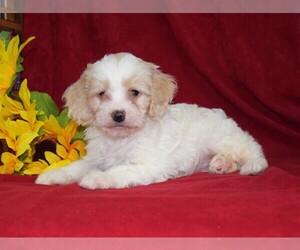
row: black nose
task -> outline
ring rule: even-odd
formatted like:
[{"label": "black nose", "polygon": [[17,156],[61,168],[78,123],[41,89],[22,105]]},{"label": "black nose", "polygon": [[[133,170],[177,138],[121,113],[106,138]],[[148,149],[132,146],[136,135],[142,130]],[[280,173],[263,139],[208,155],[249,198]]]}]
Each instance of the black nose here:
[{"label": "black nose", "polygon": [[112,115],[112,119],[116,122],[120,123],[124,121],[125,119],[125,111],[121,111],[117,110],[113,112],[112,111],[111,117]]}]

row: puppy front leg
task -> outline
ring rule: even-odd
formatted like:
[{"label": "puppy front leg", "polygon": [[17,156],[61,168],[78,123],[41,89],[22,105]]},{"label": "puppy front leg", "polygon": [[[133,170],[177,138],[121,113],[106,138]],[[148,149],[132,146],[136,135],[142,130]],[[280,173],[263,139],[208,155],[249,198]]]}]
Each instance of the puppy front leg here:
[{"label": "puppy front leg", "polygon": [[57,169],[50,170],[46,172],[39,175],[35,182],[36,184],[49,185],[53,185],[57,184],[60,185],[64,185],[76,182],[89,171],[90,168],[88,164],[82,159],[74,162],[64,167]]},{"label": "puppy front leg", "polygon": [[[162,173],[159,169],[158,165],[154,165],[132,164],[126,165],[120,165],[107,170],[108,171],[103,172],[99,170],[95,170],[90,172],[80,180],[79,184],[80,186],[87,189],[96,189],[119,188],[123,188],[142,185],[146,185],[151,183],[155,183],[164,181],[169,178],[166,177],[166,173]],[[153,166],[158,166],[154,168]]]}]

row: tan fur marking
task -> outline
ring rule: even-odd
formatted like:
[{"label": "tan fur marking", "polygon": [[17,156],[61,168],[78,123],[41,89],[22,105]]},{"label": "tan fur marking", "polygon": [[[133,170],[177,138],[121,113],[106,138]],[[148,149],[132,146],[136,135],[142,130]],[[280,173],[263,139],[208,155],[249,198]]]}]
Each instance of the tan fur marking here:
[{"label": "tan fur marking", "polygon": [[153,70],[152,80],[153,78],[151,93],[151,103],[149,111],[149,116],[153,119],[155,120],[162,116],[167,110],[169,104],[172,100],[176,92],[177,88],[176,82],[174,78],[172,76],[163,73],[157,69]]}]

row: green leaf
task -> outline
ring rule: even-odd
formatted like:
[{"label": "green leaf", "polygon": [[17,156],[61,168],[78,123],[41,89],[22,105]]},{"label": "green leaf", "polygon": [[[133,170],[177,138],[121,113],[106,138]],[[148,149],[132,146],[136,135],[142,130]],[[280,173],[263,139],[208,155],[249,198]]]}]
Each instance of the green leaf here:
[{"label": "green leaf", "polygon": [[76,141],[77,140],[85,141],[84,133],[85,129],[86,128],[82,126],[78,126],[77,129],[77,130],[73,138],[72,137],[72,142]]},{"label": "green leaf", "polygon": [[59,110],[57,106],[53,100],[47,93],[43,93],[35,91],[32,91],[31,94],[31,102],[35,101],[36,103],[36,108],[38,111],[42,111],[48,118],[51,114],[58,117],[59,111]]},{"label": "green leaf", "polygon": [[10,40],[10,32],[6,31],[1,31],[0,34],[0,39],[3,40],[4,40],[6,47],[7,47]]},{"label": "green leaf", "polygon": [[68,109],[66,108],[64,109],[63,109],[61,113],[60,112],[59,116],[56,117],[56,119],[61,127],[66,128],[66,127],[68,124],[70,120],[69,116],[68,115]]},{"label": "green leaf", "polygon": [[20,161],[24,162],[25,160],[28,156],[28,152],[26,150],[23,154],[18,157]]},{"label": "green leaf", "polygon": [[22,65],[23,64],[17,64],[16,70],[16,74],[17,73],[24,71],[24,69]]},{"label": "green leaf", "polygon": [[42,129],[41,128],[38,132],[38,136],[41,137],[45,134],[45,131]]},{"label": "green leaf", "polygon": [[46,115],[45,114],[41,112],[40,114],[37,114],[37,120],[40,121],[46,121],[47,119]]}]

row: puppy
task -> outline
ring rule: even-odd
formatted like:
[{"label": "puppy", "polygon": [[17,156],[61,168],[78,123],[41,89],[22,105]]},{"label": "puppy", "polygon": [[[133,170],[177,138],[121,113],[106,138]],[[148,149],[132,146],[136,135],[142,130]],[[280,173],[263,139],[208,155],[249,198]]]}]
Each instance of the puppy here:
[{"label": "puppy", "polygon": [[266,169],[268,165],[260,145],[248,133],[244,131],[220,109],[207,109],[192,105],[183,104],[169,105],[177,89],[175,80],[172,76],[162,73],[156,65],[142,60],[128,53],[108,54],[102,59],[93,64],[89,64],[78,81],[69,87],[65,92],[63,97],[69,110],[69,115],[81,125],[86,126],[85,135],[87,142],[87,156],[63,168],[49,171],[38,176],[36,183],[48,185],[57,184],[62,185],[77,182],[82,188],[92,189],[123,188],[161,182],[171,179],[199,172],[207,172],[221,174],[239,170],[241,175],[255,175]]}]

